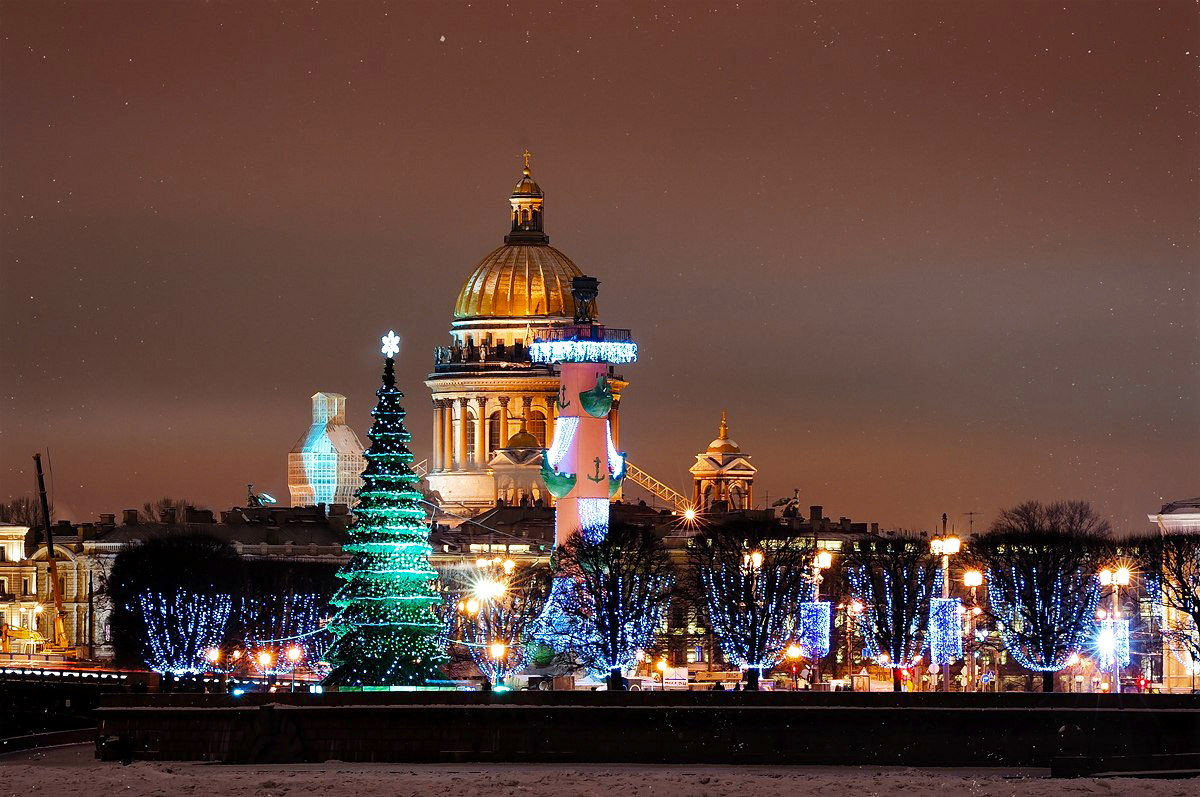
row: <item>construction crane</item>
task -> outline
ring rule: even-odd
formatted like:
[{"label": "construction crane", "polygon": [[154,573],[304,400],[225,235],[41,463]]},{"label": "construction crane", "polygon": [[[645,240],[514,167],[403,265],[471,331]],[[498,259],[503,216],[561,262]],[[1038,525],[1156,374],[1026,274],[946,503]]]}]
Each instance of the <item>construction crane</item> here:
[{"label": "construction crane", "polygon": [[33,454],[43,520],[43,530],[47,548],[50,584],[50,591],[54,602],[53,619],[53,642],[48,649],[65,657],[74,657],[74,652],[70,648],[65,629],[65,614],[58,577],[56,557],[48,502],[40,454]]}]

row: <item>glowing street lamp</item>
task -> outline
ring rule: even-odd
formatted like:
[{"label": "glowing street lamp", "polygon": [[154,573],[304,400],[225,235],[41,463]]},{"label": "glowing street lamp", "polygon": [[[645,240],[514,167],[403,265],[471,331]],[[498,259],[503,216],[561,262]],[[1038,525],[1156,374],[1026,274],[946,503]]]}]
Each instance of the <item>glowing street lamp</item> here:
[{"label": "glowing street lamp", "polygon": [[798,690],[798,660],[802,657],[803,653],[802,649],[797,644],[791,644],[786,650],[786,657],[791,663],[790,667],[792,676],[793,690]]},{"label": "glowing street lamp", "polygon": [[516,567],[516,563],[511,559],[507,559],[502,563],[502,567],[506,575],[507,574],[511,574]]},{"label": "glowing street lamp", "polygon": [[490,645],[489,651],[492,658],[498,661],[502,660],[505,657],[507,649],[507,645],[501,642],[495,642]]},{"label": "glowing street lamp", "polygon": [[210,647],[205,652],[205,657],[210,665],[214,665],[220,660],[220,649],[216,647]]},{"label": "glowing street lamp", "polygon": [[503,597],[506,592],[506,586],[501,582],[490,579],[486,579],[477,583],[473,590],[474,596],[481,602],[493,601]]},{"label": "glowing street lamp", "polygon": [[291,665],[291,678],[290,691],[294,692],[295,682],[295,676],[297,665],[303,654],[303,650],[298,646],[293,644],[286,650],[286,656]]},{"label": "glowing street lamp", "polygon": [[663,691],[665,691],[665,675],[668,665],[665,657],[658,661],[656,666],[660,674],[660,686]]},{"label": "glowing street lamp", "polygon": [[[1131,573],[1129,567],[1121,566],[1114,569],[1105,568],[1098,574],[1101,585],[1112,587],[1112,595],[1111,609],[1107,626],[1099,631],[1096,638],[1096,645],[1104,657],[1113,656],[1113,693],[1121,693],[1120,679],[1122,664],[1117,649],[1116,629],[1120,614],[1119,601],[1120,587],[1130,585]],[[1104,620],[1100,610],[1096,615]]]},{"label": "glowing street lamp", "polygon": [[273,660],[273,655],[269,652],[264,650],[259,652],[256,656],[256,662],[265,675],[266,675],[272,664]]}]

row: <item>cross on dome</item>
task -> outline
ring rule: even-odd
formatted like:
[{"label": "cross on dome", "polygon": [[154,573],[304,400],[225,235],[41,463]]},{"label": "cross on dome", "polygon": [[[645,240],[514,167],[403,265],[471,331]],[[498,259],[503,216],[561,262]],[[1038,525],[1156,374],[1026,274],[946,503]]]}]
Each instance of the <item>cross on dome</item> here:
[{"label": "cross on dome", "polygon": [[389,331],[386,335],[381,338],[382,346],[381,351],[386,358],[391,359],[398,353],[400,346],[400,338],[396,335],[394,331]]},{"label": "cross on dome", "polygon": [[531,152],[526,148],[523,152],[524,164],[524,172],[525,176],[530,176],[531,174],[530,160],[531,156]]}]

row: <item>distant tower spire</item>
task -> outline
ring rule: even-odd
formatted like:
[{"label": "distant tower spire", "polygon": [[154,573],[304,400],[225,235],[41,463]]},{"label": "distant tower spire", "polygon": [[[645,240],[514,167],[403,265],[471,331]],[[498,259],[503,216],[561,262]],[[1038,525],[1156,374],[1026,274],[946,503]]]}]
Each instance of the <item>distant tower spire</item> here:
[{"label": "distant tower spire", "polygon": [[510,213],[511,230],[504,240],[506,244],[544,245],[550,242],[544,231],[543,220],[543,209],[544,195],[540,187],[532,177],[530,164],[531,154],[526,148],[522,154],[524,161],[523,175],[516,185],[510,197],[511,215]]},{"label": "distant tower spire", "polygon": [[723,409],[719,430],[719,440],[728,440],[727,412]]}]

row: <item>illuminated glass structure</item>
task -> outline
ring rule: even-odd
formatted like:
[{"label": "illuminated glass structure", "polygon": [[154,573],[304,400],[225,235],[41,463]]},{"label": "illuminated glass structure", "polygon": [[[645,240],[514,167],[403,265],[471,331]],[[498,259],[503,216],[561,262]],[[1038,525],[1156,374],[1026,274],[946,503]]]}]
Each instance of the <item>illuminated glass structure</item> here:
[{"label": "illuminated glass structure", "polygon": [[306,506],[338,504],[354,505],[356,490],[362,485],[361,474],[365,466],[362,444],[353,430],[347,425],[345,416],[346,398],[341,394],[318,392],[312,396],[312,424],[306,433],[296,442],[288,456],[288,483],[292,506]]}]

